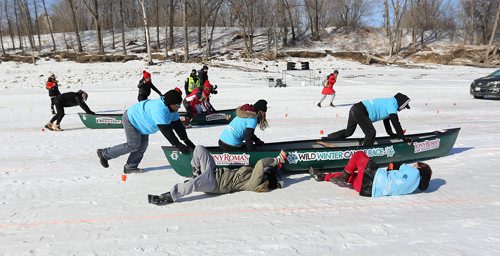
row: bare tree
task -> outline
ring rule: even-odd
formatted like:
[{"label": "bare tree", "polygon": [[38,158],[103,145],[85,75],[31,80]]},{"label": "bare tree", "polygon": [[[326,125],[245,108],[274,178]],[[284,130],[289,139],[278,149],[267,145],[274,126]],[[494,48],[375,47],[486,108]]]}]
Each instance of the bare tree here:
[{"label": "bare tree", "polygon": [[401,49],[402,29],[402,20],[406,10],[407,0],[391,0],[390,4],[387,5],[392,7],[392,12],[393,18],[391,24],[392,30],[390,31],[390,35],[389,39],[390,46],[389,59],[392,60],[393,54],[397,54]]},{"label": "bare tree", "polygon": [[253,41],[255,25],[254,22],[255,22],[256,2],[255,0],[228,0],[231,4],[231,9],[235,11],[237,17],[243,30],[243,36],[246,49],[246,53],[247,57],[253,57]]},{"label": "bare tree", "polygon": [[146,44],[148,56],[148,65],[152,65],[153,64],[152,57],[151,49],[150,36],[149,27],[147,18],[145,2],[147,0],[138,0],[141,6],[143,15],[143,19],[144,27],[146,35]]},{"label": "bare tree", "polygon": [[0,42],[2,50],[2,56],[5,56],[6,54],[5,47],[4,49],[3,36],[2,26],[3,22],[3,18],[1,5],[2,4],[0,1]]},{"label": "bare tree", "polygon": [[495,18],[494,24],[490,38],[488,45],[491,45],[493,42],[496,32],[498,24],[498,23],[500,16],[500,4],[498,4],[498,6]]},{"label": "bare tree", "polygon": [[206,59],[208,59],[210,58],[212,53],[211,52],[212,48],[213,36],[216,21],[220,10],[225,0],[219,0],[216,4],[216,9],[211,13],[213,14],[209,16],[212,18],[211,29],[209,38],[207,38],[207,44]]},{"label": "bare tree", "polygon": [[175,8],[175,4],[174,0],[169,0],[169,38],[169,49],[173,49],[174,47],[174,18]]},{"label": "bare tree", "polygon": [[4,7],[6,17],[8,25],[10,37],[11,37],[12,45],[13,50],[16,50],[13,25],[12,26],[12,21],[9,15],[8,6],[9,1],[7,0],[5,0]]},{"label": "bare tree", "polygon": [[102,30],[100,21],[98,0],[94,0],[93,3],[93,9],[87,2],[87,0],[82,0],[84,4],[87,8],[94,20],[95,25],[96,29],[96,38],[97,42],[98,50],[100,54],[104,54],[104,48],[102,34]]},{"label": "bare tree", "polygon": [[49,18],[50,16],[48,14],[45,2],[45,0],[42,0],[42,2],[45,14],[47,26],[48,26],[52,41],[52,46],[53,44],[52,50],[54,51],[56,50],[56,46],[53,34],[52,25],[52,23],[50,19]]},{"label": "bare tree", "polygon": [[81,53],[83,52],[83,49],[80,36],[78,23],[77,20],[75,9],[73,2],[73,0],[67,0],[70,6],[72,16],[73,26],[75,33],[76,38],[77,40],[78,48],[78,52]]},{"label": "bare tree", "polygon": [[125,24],[123,10],[123,0],[120,0],[119,3],[121,26],[122,44],[123,54],[126,55],[127,55],[126,45],[125,32]]},{"label": "bare tree", "polygon": [[17,32],[19,43],[20,48],[23,52],[24,51],[23,40],[22,41],[21,25],[18,16],[18,1],[14,1],[14,9],[15,21]]},{"label": "bare tree", "polygon": [[188,5],[187,4],[187,0],[183,0],[183,5],[182,3],[183,9],[183,22],[184,40],[184,62],[188,62],[189,60],[189,36],[188,32],[187,15],[187,9]]},{"label": "bare tree", "polygon": [[35,25],[37,33],[38,43],[38,49],[40,50],[42,49],[40,33],[40,29],[38,15],[38,9],[37,5],[38,5],[36,0],[33,0],[34,9],[35,15]]}]

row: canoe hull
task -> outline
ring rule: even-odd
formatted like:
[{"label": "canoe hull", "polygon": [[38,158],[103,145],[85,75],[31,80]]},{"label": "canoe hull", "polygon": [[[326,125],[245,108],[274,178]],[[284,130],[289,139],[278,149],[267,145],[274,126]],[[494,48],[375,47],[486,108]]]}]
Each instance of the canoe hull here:
[{"label": "canoe hull", "polygon": [[[340,141],[322,141],[312,140],[270,143],[258,148],[258,151],[244,152],[246,151],[226,152],[217,147],[207,147],[218,167],[234,167],[246,165],[252,166],[260,159],[267,157],[276,157],[283,148],[288,154],[287,161],[284,166],[284,172],[302,172],[308,170],[311,166],[320,170],[339,171],[343,169],[352,155],[357,151],[363,151],[377,163],[383,166],[391,162],[408,162],[435,158],[445,156],[451,151],[461,128],[455,128],[446,130],[412,135],[407,135],[413,139],[414,143],[410,145],[398,139],[383,137],[377,138],[374,146],[359,146],[360,139],[348,139]],[[167,159],[174,170],[182,176],[188,177],[192,175],[190,162],[193,154],[183,154],[174,147],[163,146],[162,148]]]},{"label": "canoe hull", "polygon": [[[118,129],[123,128],[122,119],[122,113],[112,114],[95,114],[95,115],[83,113],[78,113],[81,120],[87,128],[94,129]],[[226,110],[222,110],[209,114],[200,114],[191,120],[190,125],[213,125],[228,124],[236,115],[235,109],[228,109]],[[187,112],[179,112],[180,118],[184,124],[186,113]]]}]

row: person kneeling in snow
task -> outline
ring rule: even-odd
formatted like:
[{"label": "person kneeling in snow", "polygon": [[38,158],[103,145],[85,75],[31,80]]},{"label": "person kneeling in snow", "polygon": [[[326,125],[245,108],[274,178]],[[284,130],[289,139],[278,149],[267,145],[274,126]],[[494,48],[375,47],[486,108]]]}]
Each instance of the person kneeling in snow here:
[{"label": "person kneeling in snow", "polygon": [[51,119],[44,127],[50,130],[57,131],[63,131],[60,126],[60,124],[65,114],[64,107],[70,107],[79,106],[88,114],[94,115],[95,113],[89,109],[86,103],[85,103],[88,97],[87,93],[81,90],[77,92],[69,92],[61,94],[55,97],[54,102],[56,109],[56,113]]},{"label": "person kneeling in snow", "polygon": [[148,195],[148,202],[157,205],[163,205],[172,203],[194,191],[217,194],[223,194],[241,191],[267,192],[272,189],[282,188],[283,184],[280,179],[279,170],[286,160],[287,154],[282,150],[276,158],[265,158],[258,160],[254,168],[247,166],[241,167],[237,169],[222,168],[218,168],[210,153],[205,147],[199,145],[194,149],[191,165],[193,169],[193,177],[185,182],[176,184],[170,191],[160,195]]},{"label": "person kneeling in snow", "polygon": [[431,168],[426,163],[418,162],[413,165],[400,164],[390,164],[388,168],[381,168],[362,151],[358,151],[351,157],[342,173],[322,173],[311,167],[309,171],[312,177],[318,181],[329,181],[342,187],[347,187],[350,182],[354,190],[358,192],[360,196],[375,197],[403,195],[414,193],[419,190],[424,191],[428,188],[432,173]]}]

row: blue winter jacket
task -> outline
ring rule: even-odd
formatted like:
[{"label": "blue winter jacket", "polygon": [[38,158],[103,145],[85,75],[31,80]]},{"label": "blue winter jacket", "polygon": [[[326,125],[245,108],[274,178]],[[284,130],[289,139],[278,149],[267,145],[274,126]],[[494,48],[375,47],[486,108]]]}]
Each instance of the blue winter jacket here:
[{"label": "blue winter jacket", "polygon": [[162,124],[167,125],[174,121],[179,120],[179,116],[178,112],[171,113],[168,107],[163,103],[163,96],[158,99],[151,99],[142,101],[128,108],[127,112],[130,122],[141,134],[145,135],[149,134],[153,134],[159,131],[158,125]]},{"label": "blue winter jacket", "polygon": [[388,118],[390,114],[397,114],[398,109],[398,105],[397,101],[395,97],[388,98],[380,98],[368,100],[363,100],[362,102],[366,109],[369,115],[369,119],[374,122]]},{"label": "blue winter jacket", "polygon": [[420,182],[420,174],[418,170],[412,166],[404,164],[400,166],[399,170],[394,170],[388,171],[384,168],[379,168],[376,172],[373,182],[372,189],[372,197],[390,196],[411,194],[417,190]]}]

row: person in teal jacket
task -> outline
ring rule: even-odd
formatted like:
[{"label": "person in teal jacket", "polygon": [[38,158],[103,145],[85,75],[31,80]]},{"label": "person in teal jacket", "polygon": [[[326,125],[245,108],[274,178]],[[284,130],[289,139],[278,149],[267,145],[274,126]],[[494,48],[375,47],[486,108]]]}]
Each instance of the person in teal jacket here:
[{"label": "person in teal jacket", "polygon": [[246,104],[241,106],[236,109],[236,116],[225,128],[221,134],[218,143],[220,148],[227,151],[231,151],[244,150],[251,151],[255,149],[255,146],[259,146],[265,143],[255,135],[255,128],[259,125],[260,129],[263,130],[268,127],[266,116],[267,108],[267,101],[260,99],[254,105]]},{"label": "person in teal jacket", "polygon": [[[110,160],[129,153],[127,161],[124,167],[124,173],[140,173],[144,171],[143,169],[138,167],[149,144],[149,135],[160,131],[171,144],[184,154],[189,153],[195,146],[188,137],[186,130],[179,117],[178,110],[182,101],[180,89],[175,89],[167,92],[159,99],[144,100],[128,108],[122,116],[122,121],[127,142],[110,147],[97,150],[97,155],[103,168],[109,168],[108,160]],[[180,138],[184,144],[179,141]],[[174,134],[174,130],[177,135]]]},{"label": "person in teal jacket", "polygon": [[[410,99],[409,97],[401,93],[397,93],[395,96],[387,98],[380,98],[362,101],[353,105],[350,110],[348,119],[347,128],[330,134],[323,139],[329,140],[344,139],[352,135],[359,124],[365,136],[363,143],[364,146],[373,145],[376,137],[376,131],[372,123],[383,120],[385,129],[388,135],[392,137],[396,137],[408,143],[413,141],[405,136],[398,117],[398,112],[404,109],[410,109],[409,103]],[[395,130],[395,132],[392,132],[391,123]]]},{"label": "person in teal jacket", "polygon": [[432,170],[428,164],[422,162],[418,162],[412,165],[395,163],[389,164],[388,168],[381,168],[362,151],[357,151],[349,160],[342,173],[322,173],[311,167],[309,171],[311,175],[318,181],[329,181],[342,187],[348,187],[350,183],[353,189],[358,192],[360,196],[375,197],[405,195],[421,191],[425,191],[428,187],[432,174]]}]

